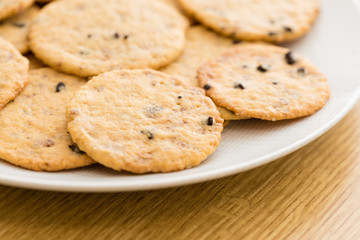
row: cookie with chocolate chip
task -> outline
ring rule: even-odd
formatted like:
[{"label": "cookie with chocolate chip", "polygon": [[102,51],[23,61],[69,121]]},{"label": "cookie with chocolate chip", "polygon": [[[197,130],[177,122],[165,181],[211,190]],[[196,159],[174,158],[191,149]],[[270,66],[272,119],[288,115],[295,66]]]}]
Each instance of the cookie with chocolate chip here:
[{"label": "cookie with chocolate chip", "polygon": [[[190,87],[200,87],[200,86],[196,77],[198,68],[209,59],[216,57],[224,52],[237,46],[241,42],[231,40],[231,39],[223,37],[199,25],[188,28],[186,43],[184,51],[178,59],[167,66],[160,69],[160,71],[178,77]],[[223,119],[228,120],[234,120],[243,119],[243,117],[235,115],[229,110],[219,107],[219,110]]]},{"label": "cookie with chocolate chip", "polygon": [[0,1],[0,20],[10,17],[26,9],[31,6],[34,2],[34,0],[4,0]]},{"label": "cookie with chocolate chip", "polygon": [[7,103],[15,98],[28,82],[28,78],[27,74],[29,66],[29,61],[24,57],[20,53],[12,44],[7,41],[0,38],[0,109],[4,107]]},{"label": "cookie with chocolate chip", "polygon": [[39,7],[35,5],[26,10],[12,17],[5,20],[0,23],[0,36],[13,44],[22,54],[26,53],[29,49],[29,45],[28,36],[30,25],[32,21],[35,17],[39,11]]},{"label": "cookie with chocolate chip", "polygon": [[223,120],[211,99],[205,96],[203,90],[199,88],[185,88],[182,82],[175,77],[153,70],[118,70],[102,74],[93,78],[75,94],[67,109],[69,121],[68,129],[74,142],[94,160],[106,166],[116,170],[124,170],[136,173],[155,172],[167,172],[180,170],[196,166],[212,154],[219,144],[223,127]]},{"label": "cookie with chocolate chip", "polygon": [[185,41],[185,33],[189,23],[186,18],[173,7],[161,1],[127,0],[73,0],[71,1],[54,1],[44,7],[35,20],[30,31],[30,39],[31,49],[37,57],[52,68],[72,74],[85,77],[94,75],[115,69],[154,68],[158,68],[168,64],[177,58],[183,50]]},{"label": "cookie with chocolate chip", "polygon": [[213,100],[217,105],[229,109],[237,115],[250,118],[256,118],[273,121],[278,120],[296,118],[312,114],[323,107],[330,95],[330,88],[326,76],[320,72],[314,65],[302,57],[286,48],[279,47],[266,44],[252,44],[248,43],[239,46],[234,50],[228,52],[217,58],[210,60],[198,69],[198,76],[200,84],[207,90],[206,92]]},{"label": "cookie with chocolate chip", "polygon": [[25,168],[37,171],[55,171],[74,168],[88,165],[94,162],[73,143],[67,130],[66,105],[71,99],[73,93],[86,83],[84,79],[60,73],[48,68],[41,69],[33,70],[29,71],[29,83],[15,100],[4,107],[0,112],[0,158],[13,164]]},{"label": "cookie with chocolate chip", "polygon": [[255,0],[229,0],[225,1],[211,0],[178,0],[182,7],[193,17],[203,24],[222,34],[238,39],[256,41],[263,41],[278,42],[291,41],[296,39],[308,32],[318,15],[320,4],[318,0],[265,0],[261,1]]}]

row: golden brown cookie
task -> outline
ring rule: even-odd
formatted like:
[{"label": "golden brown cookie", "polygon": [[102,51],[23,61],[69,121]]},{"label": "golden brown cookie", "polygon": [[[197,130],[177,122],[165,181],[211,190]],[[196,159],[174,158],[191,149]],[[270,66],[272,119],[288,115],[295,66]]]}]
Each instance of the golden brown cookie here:
[{"label": "golden brown cookie", "polygon": [[31,49],[38,58],[55,69],[79,76],[91,76],[114,69],[151,68],[157,68],[166,65],[176,59],[182,52],[185,42],[185,32],[188,26],[188,22],[176,9],[161,1],[135,0],[73,0],[71,1],[54,1],[43,8],[31,27],[30,36]]},{"label": "golden brown cookie", "polygon": [[198,77],[201,85],[206,91],[207,95],[211,97],[216,104],[232,111],[236,114],[243,117],[256,118],[273,121],[278,120],[295,118],[309,115],[323,107],[330,95],[330,88],[325,75],[318,71],[316,67],[308,61],[288,49],[271,45],[257,44],[245,44],[239,46],[235,49],[215,59],[209,61],[199,68],[198,73]]},{"label": "golden brown cookie", "polygon": [[10,43],[0,38],[0,109],[4,107],[7,103],[15,98],[28,82],[28,78],[27,74],[29,66],[28,60],[20,54],[18,50]]},{"label": "golden brown cookie", "polygon": [[[163,72],[178,77],[189,86],[194,87],[200,87],[196,77],[198,68],[207,60],[222,54],[224,52],[233,48],[240,43],[221,36],[204,28],[201,25],[190,27],[187,33],[186,45],[183,53],[177,60],[165,67],[159,70]],[[229,110],[218,107],[222,118],[226,120],[235,120],[244,119],[243,117],[237,116],[230,111]]]},{"label": "golden brown cookie", "polygon": [[29,43],[28,36],[30,25],[32,21],[39,12],[39,8],[35,5],[26,10],[12,17],[7,19],[0,23],[0,37],[1,37],[10,42],[23,54],[29,51]]},{"label": "golden brown cookie", "polygon": [[72,141],[67,129],[67,122],[65,112],[65,106],[71,100],[72,94],[87,82],[83,79],[60,73],[48,68],[34,70],[29,72],[29,83],[17,98],[0,111],[0,158],[18,166],[29,169],[39,171],[56,171],[84,166],[94,163],[88,156],[78,149],[78,148]]},{"label": "golden brown cookie", "polygon": [[256,41],[264,41],[277,42],[290,41],[298,38],[308,32],[317,17],[319,11],[320,5],[318,0],[264,0],[260,1],[256,0],[228,0],[224,1],[212,0],[178,0],[182,7],[192,16],[205,25],[224,35],[238,39]]},{"label": "golden brown cookie", "polygon": [[119,70],[105,73],[92,78],[88,83],[77,92],[68,107],[67,113],[70,120],[68,129],[74,142],[78,144],[79,148],[87,153],[96,161],[115,170],[125,170],[137,173],[154,172],[166,172],[180,170],[196,166],[208,157],[216,148],[219,144],[223,127],[223,120],[211,99],[205,96],[203,90],[199,88],[185,88],[180,80],[171,76],[149,69],[142,70]]},{"label": "golden brown cookie", "polygon": [[31,6],[34,2],[34,0],[1,0],[0,3],[0,20],[10,17],[26,9]]}]

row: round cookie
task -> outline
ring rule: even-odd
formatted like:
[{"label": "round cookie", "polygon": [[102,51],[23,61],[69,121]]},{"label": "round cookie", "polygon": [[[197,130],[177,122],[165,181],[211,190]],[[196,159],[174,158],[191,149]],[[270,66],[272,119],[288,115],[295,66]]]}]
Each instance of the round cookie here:
[{"label": "round cookie", "polygon": [[199,82],[217,105],[227,108],[240,116],[252,118],[259,118],[265,120],[276,120],[289,119],[309,115],[323,107],[330,95],[330,88],[325,75],[319,72],[317,68],[308,61],[285,48],[274,46],[267,44],[244,44],[215,59],[209,61],[199,68],[198,73]]},{"label": "round cookie", "polygon": [[205,25],[222,34],[238,39],[256,41],[263,41],[278,42],[291,41],[300,37],[309,31],[319,12],[320,4],[318,0],[266,0],[262,1],[254,0],[228,0],[224,1],[212,0],[178,0],[182,7],[192,16]]},{"label": "round cookie", "polygon": [[34,2],[34,0],[1,0],[0,3],[0,20],[1,20],[14,15],[22,11],[31,6]]},{"label": "round cookie", "polygon": [[0,37],[1,37],[10,42],[23,54],[29,51],[29,45],[28,36],[30,25],[32,21],[39,12],[39,8],[35,5],[26,10],[12,17],[7,19],[0,23]]},{"label": "round cookie", "polygon": [[28,82],[27,75],[28,70],[29,66],[29,61],[19,53],[17,49],[10,43],[0,38],[0,109],[4,107],[7,103],[15,98]]},{"label": "round cookie", "polygon": [[178,79],[160,72],[148,69],[141,70],[117,70],[105,73],[92,78],[80,91],[76,92],[73,99],[69,105],[67,113],[69,120],[68,129],[74,142],[78,144],[79,148],[87,153],[96,161],[115,170],[124,170],[136,173],[155,172],[166,172],[180,170],[196,166],[210,155],[219,144],[223,127],[223,120],[211,99],[205,96],[203,90],[199,88],[192,88],[186,89]]},{"label": "round cookie", "polygon": [[[198,68],[209,59],[220,55],[224,52],[233,48],[240,42],[238,41],[234,41],[228,38],[223,37],[199,25],[188,28],[185,47],[184,51],[180,57],[175,61],[167,66],[160,69],[160,71],[178,77],[189,86],[194,87],[200,87],[196,77]],[[245,119],[242,117],[234,114],[228,110],[218,107],[222,118],[226,120],[234,120]]]},{"label": "round cookie", "polygon": [[34,70],[29,72],[29,83],[17,98],[0,111],[0,158],[18,166],[29,169],[39,171],[56,171],[84,166],[94,163],[88,156],[78,149],[67,132],[66,105],[70,100],[74,92],[87,82],[83,79],[60,73],[48,68]]},{"label": "round cookie", "polygon": [[55,1],[45,6],[41,11],[31,27],[30,36],[31,49],[38,58],[55,69],[80,76],[91,76],[115,69],[152,68],[157,68],[166,65],[176,59],[182,52],[185,42],[185,32],[188,26],[188,21],[175,9],[162,1],[128,0],[67,0],[63,1]]}]

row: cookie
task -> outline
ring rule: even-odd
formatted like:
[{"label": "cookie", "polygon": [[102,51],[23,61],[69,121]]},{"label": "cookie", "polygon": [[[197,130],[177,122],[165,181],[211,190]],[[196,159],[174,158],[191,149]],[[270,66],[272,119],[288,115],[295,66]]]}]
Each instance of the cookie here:
[{"label": "cookie", "polygon": [[29,68],[30,70],[35,69],[47,67],[44,64],[31,53],[27,53],[25,56],[29,61]]},{"label": "cookie", "polygon": [[0,38],[0,109],[4,107],[7,103],[15,98],[28,82],[27,76],[27,72],[29,67],[29,63],[27,59],[21,55],[17,49],[10,43]]},{"label": "cookie", "polygon": [[10,17],[26,9],[31,6],[34,2],[34,0],[1,0],[0,3],[0,20]]},{"label": "cookie", "polygon": [[31,27],[30,36],[31,49],[38,58],[55,69],[80,76],[91,76],[114,69],[153,68],[158,68],[175,60],[182,52],[185,42],[185,33],[188,26],[188,21],[176,9],[161,1],[134,0],[130,1],[126,0],[73,0],[71,1],[55,1],[45,6],[41,11]]},{"label": "cookie", "polygon": [[94,160],[106,166],[116,170],[124,170],[136,173],[155,172],[166,172],[180,170],[196,166],[210,155],[219,144],[223,127],[223,121],[210,98],[206,97],[203,90],[199,88],[185,88],[180,80],[157,71],[148,69],[141,70],[117,70],[94,77],[83,87],[77,92],[68,107],[67,115],[70,120],[68,129],[74,142]]},{"label": "cookie", "polygon": [[291,41],[300,37],[309,31],[319,12],[320,4],[318,0],[268,0],[264,1],[252,0],[229,0],[225,1],[211,0],[178,0],[182,7],[192,16],[205,25],[222,34],[238,39],[256,41],[263,41],[278,42]]},{"label": "cookie", "polygon": [[216,104],[232,111],[239,116],[273,121],[278,120],[295,118],[309,115],[323,107],[330,95],[330,88],[325,75],[319,72],[317,68],[308,61],[288,49],[267,44],[243,44],[219,57],[209,61],[199,68],[198,73],[199,82],[206,90],[207,95],[211,97]]},{"label": "cookie", "polygon": [[[199,25],[190,27],[187,33],[187,37],[184,51],[180,57],[177,60],[165,67],[159,70],[163,72],[178,77],[189,86],[194,87],[200,87],[196,77],[198,68],[209,59],[220,55],[224,52],[233,48],[239,44],[239,41],[234,41],[230,39],[220,36],[214,32],[210,31]],[[243,119],[243,117],[234,115],[228,110],[219,107],[219,110],[223,119],[228,120],[234,120]]]},{"label": "cookie", "polygon": [[66,109],[65,105],[69,102],[74,92],[87,82],[83,79],[60,73],[48,68],[34,70],[29,72],[29,83],[17,98],[0,111],[0,158],[13,164],[29,169],[37,171],[55,171],[74,168],[91,164],[94,162],[73,143],[70,136],[67,132],[67,121],[65,113]]},{"label": "cookie", "polygon": [[29,45],[28,36],[30,25],[32,21],[35,17],[39,11],[39,7],[34,5],[26,10],[12,17],[7,19],[0,23],[0,37],[1,37],[10,42],[23,54],[29,51]]}]

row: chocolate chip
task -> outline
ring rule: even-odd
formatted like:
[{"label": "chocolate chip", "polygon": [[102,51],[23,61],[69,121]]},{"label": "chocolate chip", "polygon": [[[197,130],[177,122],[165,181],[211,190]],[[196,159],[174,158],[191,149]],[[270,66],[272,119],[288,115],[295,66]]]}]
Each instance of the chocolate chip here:
[{"label": "chocolate chip", "polygon": [[285,32],[293,32],[293,29],[291,27],[285,26],[283,28]]},{"label": "chocolate chip", "polygon": [[234,85],[234,88],[240,88],[238,89],[244,90],[245,88],[243,84],[241,83],[236,82]]},{"label": "chocolate chip", "polygon": [[182,99],[182,96],[178,96],[178,99]]},{"label": "chocolate chip", "polygon": [[47,139],[49,140],[46,140],[44,144],[46,147],[50,147],[54,145],[54,143],[51,139]]},{"label": "chocolate chip", "polygon": [[78,154],[85,154],[85,152],[80,150],[78,146],[76,146],[78,145],[74,143],[70,145],[68,145],[70,149],[74,152]]},{"label": "chocolate chip", "polygon": [[280,34],[277,32],[269,32],[268,35],[271,36],[275,36]]},{"label": "chocolate chip", "polygon": [[203,87],[206,91],[211,89],[211,86],[209,84],[205,84]]},{"label": "chocolate chip", "polygon": [[214,124],[214,120],[213,117],[209,117],[207,120],[207,125],[211,126]]},{"label": "chocolate chip", "polygon": [[231,42],[234,44],[238,44],[242,43],[242,40],[235,39]]},{"label": "chocolate chip", "polygon": [[141,133],[147,136],[148,139],[150,140],[154,139],[154,136],[150,131],[146,130],[142,130]]},{"label": "chocolate chip", "polygon": [[286,53],[285,58],[286,62],[290,65],[292,65],[296,63],[297,62],[293,55],[292,51],[288,51],[290,52]]},{"label": "chocolate chip", "polygon": [[20,28],[23,28],[27,25],[24,23],[13,23],[13,26]]},{"label": "chocolate chip", "polygon": [[65,88],[65,84],[63,82],[59,82],[56,87],[56,92],[60,92],[61,90]]},{"label": "chocolate chip", "polygon": [[267,72],[268,70],[268,68],[267,67],[263,65],[259,65],[257,68],[258,71],[263,72]]},{"label": "chocolate chip", "polygon": [[117,33],[114,33],[113,37],[116,39],[117,39],[121,36]]}]

